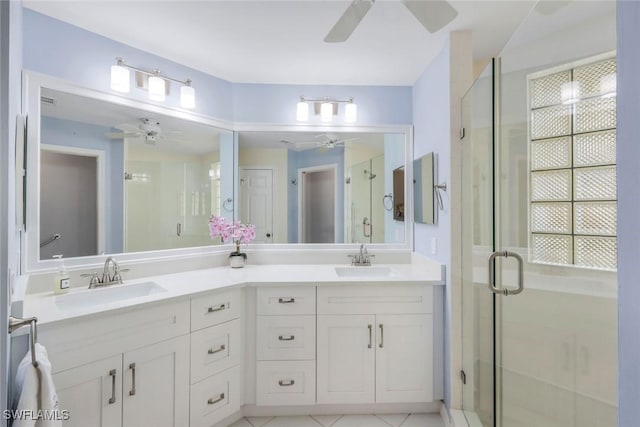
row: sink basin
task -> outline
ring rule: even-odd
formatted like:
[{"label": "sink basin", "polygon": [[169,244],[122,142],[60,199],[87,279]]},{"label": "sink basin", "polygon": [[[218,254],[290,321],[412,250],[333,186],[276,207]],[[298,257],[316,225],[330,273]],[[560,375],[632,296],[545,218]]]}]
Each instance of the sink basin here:
[{"label": "sink basin", "polygon": [[114,285],[109,287],[93,289],[89,289],[78,292],[74,292],[56,297],[56,305],[61,309],[74,309],[95,306],[117,302],[124,301],[135,298],[142,297],[167,291],[163,287],[153,282],[145,282],[136,284]]},{"label": "sink basin", "polygon": [[397,277],[396,272],[389,267],[382,266],[378,267],[368,266],[357,266],[353,267],[335,267],[336,274],[340,277]]}]

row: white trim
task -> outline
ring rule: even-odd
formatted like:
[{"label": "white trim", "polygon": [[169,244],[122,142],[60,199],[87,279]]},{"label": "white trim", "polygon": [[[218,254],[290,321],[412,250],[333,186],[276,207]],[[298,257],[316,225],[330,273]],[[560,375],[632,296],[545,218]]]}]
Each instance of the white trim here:
[{"label": "white trim", "polygon": [[338,198],[339,184],[337,171],[338,167],[337,163],[328,164],[302,168],[298,168],[297,176],[298,188],[298,198],[297,202],[298,207],[297,212],[298,219],[297,223],[298,229],[298,243],[303,243],[303,234],[302,221],[304,217],[303,211],[304,205],[301,201],[303,194],[303,183],[302,174],[308,172],[315,172],[327,170],[332,170],[334,174],[334,243],[343,243],[341,242],[337,242],[338,238],[338,220],[340,212],[338,206]]},{"label": "white trim", "polygon": [[[105,178],[105,152],[101,150],[90,149],[77,147],[55,145],[51,144],[40,144],[40,148],[43,150],[62,154],[66,154],[87,157],[91,157],[96,159],[96,184],[97,233],[97,254],[105,253],[105,240],[106,232],[105,215],[104,213],[106,205]],[[37,233],[39,241],[41,239],[39,227]]]}]

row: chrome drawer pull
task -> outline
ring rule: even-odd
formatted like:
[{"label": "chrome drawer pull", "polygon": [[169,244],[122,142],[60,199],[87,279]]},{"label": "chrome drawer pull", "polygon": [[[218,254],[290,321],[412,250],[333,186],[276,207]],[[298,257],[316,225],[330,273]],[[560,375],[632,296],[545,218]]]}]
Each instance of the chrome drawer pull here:
[{"label": "chrome drawer pull", "polygon": [[289,380],[279,380],[279,385],[283,387],[290,386],[294,385],[295,384],[295,380],[291,379]]},{"label": "chrome drawer pull", "polygon": [[384,327],[382,323],[380,325],[379,323],[380,333],[380,337],[381,337],[380,341],[379,348],[384,348]]},{"label": "chrome drawer pull", "polygon": [[279,297],[278,302],[284,304],[291,303],[295,303],[295,298],[280,298]]},{"label": "chrome drawer pull", "polygon": [[368,348],[371,349],[372,347],[372,326],[370,323],[368,326],[369,335],[369,339]]},{"label": "chrome drawer pull", "polygon": [[294,335],[286,336],[281,335],[277,338],[281,341],[291,341],[295,339],[295,337]]},{"label": "chrome drawer pull", "polygon": [[129,393],[130,396],[134,396],[136,393],[135,387],[136,388],[135,382],[136,384],[135,375],[136,364],[132,362],[129,366],[129,368],[132,372],[132,387]]},{"label": "chrome drawer pull", "polygon": [[209,398],[207,402],[209,405],[213,405],[224,400],[225,398],[225,394],[223,393],[221,393],[217,399],[211,398]]},{"label": "chrome drawer pull", "polygon": [[110,399],[108,401],[109,404],[114,404],[116,401],[116,370],[114,369],[109,371],[109,376],[111,376],[112,382],[112,395]]},{"label": "chrome drawer pull", "polygon": [[212,313],[221,311],[227,308],[226,304],[221,304],[220,306],[216,307],[209,307],[207,311],[208,313]]},{"label": "chrome drawer pull", "polygon": [[208,354],[211,355],[218,353],[225,350],[226,348],[226,346],[224,344],[219,347],[219,348],[215,350],[212,348],[211,347],[208,351]]}]

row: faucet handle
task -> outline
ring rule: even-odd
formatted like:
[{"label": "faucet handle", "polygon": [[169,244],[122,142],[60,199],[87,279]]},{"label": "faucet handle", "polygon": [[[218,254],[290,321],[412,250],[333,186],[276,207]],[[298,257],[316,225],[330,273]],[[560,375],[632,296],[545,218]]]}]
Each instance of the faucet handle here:
[{"label": "faucet handle", "polygon": [[82,277],[90,277],[90,281],[89,283],[90,287],[94,286],[100,283],[100,280],[98,276],[98,273],[94,272],[90,273],[87,273],[79,275]]}]

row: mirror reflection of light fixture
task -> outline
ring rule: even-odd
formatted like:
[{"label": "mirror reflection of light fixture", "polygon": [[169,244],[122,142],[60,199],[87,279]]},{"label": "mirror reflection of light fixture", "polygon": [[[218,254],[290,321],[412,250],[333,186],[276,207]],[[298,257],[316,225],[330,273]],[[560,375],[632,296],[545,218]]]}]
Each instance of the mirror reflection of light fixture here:
[{"label": "mirror reflection of light fixture", "polygon": [[130,89],[130,75],[129,70],[135,71],[135,78],[137,87],[148,90],[150,99],[156,101],[164,101],[169,93],[169,86],[171,81],[181,84],[180,93],[180,107],[190,109],[195,108],[195,89],[193,88],[191,79],[181,80],[175,79],[161,74],[159,70],[155,70],[149,71],[126,64],[124,58],[116,57],[116,65],[111,66],[111,89],[118,92],[124,93],[128,93]]},{"label": "mirror reflection of light fixture", "polygon": [[603,76],[600,79],[600,91],[602,94],[602,98],[608,98],[615,97],[617,93],[617,79],[615,73],[611,73]]},{"label": "mirror reflection of light fixture", "polygon": [[305,121],[309,120],[309,103],[313,103],[314,107],[313,109],[316,115],[320,115],[320,121],[327,123],[333,121],[333,116],[338,115],[339,104],[345,104],[344,119],[344,123],[355,123],[357,120],[357,106],[352,98],[345,100],[335,100],[329,97],[324,97],[320,99],[305,99],[302,95],[296,105],[296,117],[297,121]]},{"label": "mirror reflection of light fixture", "polygon": [[571,81],[562,84],[561,89],[561,100],[563,104],[573,104],[578,102],[580,97],[580,82],[576,81]]},{"label": "mirror reflection of light fixture", "polygon": [[121,58],[116,58],[117,64],[111,66],[111,89],[118,92],[124,93],[128,93],[130,89],[130,74],[129,69],[123,66],[124,62]]},{"label": "mirror reflection of light fixture", "polygon": [[296,117],[297,121],[307,121],[309,117],[309,106],[307,102],[305,101],[303,97],[301,97],[299,102],[297,103],[296,110]]}]

